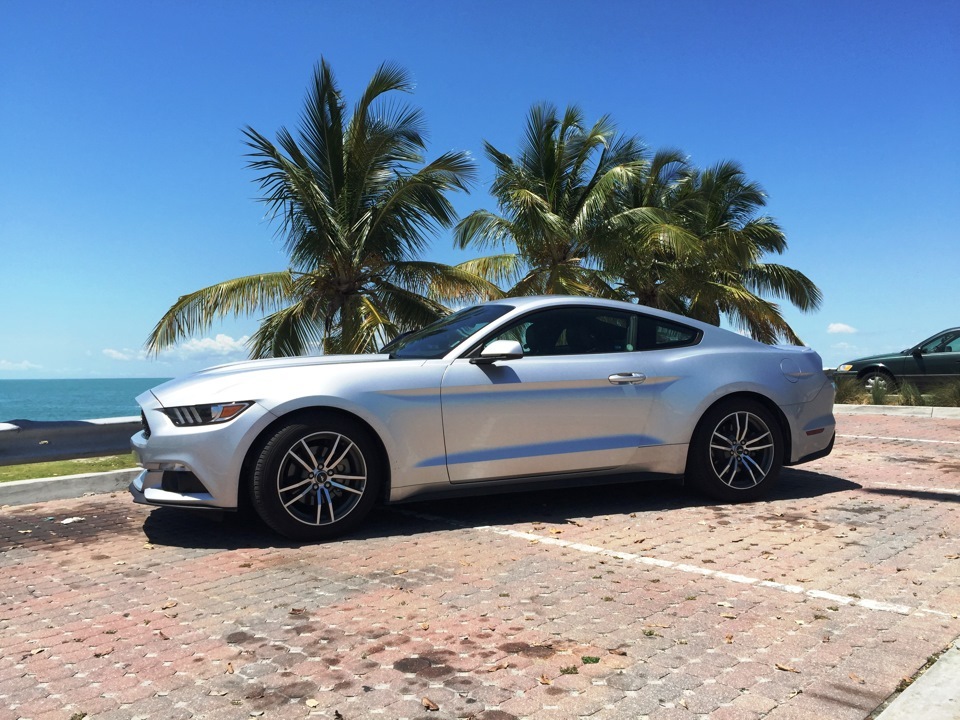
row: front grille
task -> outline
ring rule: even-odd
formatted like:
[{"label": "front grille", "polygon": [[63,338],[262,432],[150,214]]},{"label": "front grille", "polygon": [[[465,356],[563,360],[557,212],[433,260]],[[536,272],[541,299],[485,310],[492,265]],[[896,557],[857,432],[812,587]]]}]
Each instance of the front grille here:
[{"label": "front grille", "polygon": [[141,419],[141,424],[144,437],[148,439],[151,435],[151,431],[144,412],[142,410],[140,415]]}]

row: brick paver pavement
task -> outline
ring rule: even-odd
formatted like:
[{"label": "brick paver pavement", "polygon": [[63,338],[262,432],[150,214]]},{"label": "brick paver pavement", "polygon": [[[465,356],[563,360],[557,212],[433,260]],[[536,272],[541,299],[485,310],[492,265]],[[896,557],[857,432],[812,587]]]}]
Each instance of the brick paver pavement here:
[{"label": "brick paver pavement", "polygon": [[139,718],[474,718],[478,720],[577,718],[734,719],[865,718],[931,656],[960,635],[960,421],[841,415],[835,454],[799,469],[787,469],[769,501],[718,507],[688,495],[678,483],[610,485],[378,509],[359,535],[329,544],[293,546],[249,522],[133,505],[124,493],[1,509],[0,517],[0,719]]}]

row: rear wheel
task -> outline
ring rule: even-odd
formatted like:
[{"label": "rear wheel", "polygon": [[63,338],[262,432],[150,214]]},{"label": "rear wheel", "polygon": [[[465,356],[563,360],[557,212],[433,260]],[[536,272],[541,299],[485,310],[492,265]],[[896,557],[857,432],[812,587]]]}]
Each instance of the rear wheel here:
[{"label": "rear wheel", "polygon": [[779,425],[770,411],[758,402],[746,398],[726,401],[710,409],[701,420],[692,438],[688,456],[686,477],[697,489],[714,498],[729,502],[754,500],[762,496],[777,481],[783,462],[783,440]]},{"label": "rear wheel", "polygon": [[258,513],[269,526],[281,534],[293,539],[316,540],[332,538],[354,529],[372,509],[382,484],[383,472],[378,447],[365,427],[350,419],[323,412],[297,419],[277,429],[263,447],[254,470],[251,485],[253,504]]}]

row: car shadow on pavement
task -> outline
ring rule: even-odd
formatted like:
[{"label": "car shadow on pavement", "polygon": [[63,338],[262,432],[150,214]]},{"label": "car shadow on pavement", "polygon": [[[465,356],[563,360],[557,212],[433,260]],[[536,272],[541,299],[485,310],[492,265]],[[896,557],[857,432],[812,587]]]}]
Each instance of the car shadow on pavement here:
[{"label": "car shadow on pavement", "polygon": [[[358,530],[346,536],[352,541],[405,536],[459,528],[530,523],[558,523],[618,514],[655,513],[684,508],[715,507],[718,503],[688,490],[680,480],[639,482],[623,477],[597,484],[532,490],[439,500],[428,500],[376,508]],[[143,530],[151,544],[203,549],[292,548],[313,543],[286,540],[265,526],[252,512],[225,513],[156,507],[144,521]],[[808,498],[860,489],[859,484],[831,475],[789,468],[784,470],[778,484],[760,504]]]},{"label": "car shadow on pavement", "polygon": [[917,490],[905,488],[865,488],[865,491],[872,494],[932,501],[937,502],[960,503],[960,490],[952,490],[946,489],[939,491],[935,491]]}]

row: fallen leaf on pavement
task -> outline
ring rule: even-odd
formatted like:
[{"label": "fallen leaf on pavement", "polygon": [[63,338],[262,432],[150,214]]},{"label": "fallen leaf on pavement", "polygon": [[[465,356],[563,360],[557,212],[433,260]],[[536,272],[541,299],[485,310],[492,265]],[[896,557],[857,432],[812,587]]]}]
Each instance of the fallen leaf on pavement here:
[{"label": "fallen leaf on pavement", "polygon": [[306,700],[305,703],[308,707],[314,708],[319,706],[320,702],[315,699],[311,698]]},{"label": "fallen leaf on pavement", "polygon": [[613,648],[608,650],[608,653],[615,655],[621,656],[625,656],[627,655],[626,651],[618,648]]},{"label": "fallen leaf on pavement", "polygon": [[790,666],[784,665],[776,662],[775,667],[779,670],[788,672],[799,673],[800,671]]},{"label": "fallen leaf on pavement", "polygon": [[427,697],[423,697],[420,704],[429,711],[439,711],[439,706]]},{"label": "fallen leaf on pavement", "polygon": [[406,569],[398,569],[393,572],[394,573],[392,574],[396,576],[405,574],[409,571]]},{"label": "fallen leaf on pavement", "polygon": [[169,600],[161,606],[161,609],[164,610],[172,608],[177,606],[177,601],[171,600]]},{"label": "fallen leaf on pavement", "polygon": [[484,668],[484,672],[492,673],[500,670],[507,669],[511,666],[509,662],[505,661],[502,661],[494,665]]},{"label": "fallen leaf on pavement", "polygon": [[227,669],[227,674],[234,674],[234,669],[232,665],[232,663],[228,662],[226,667]]},{"label": "fallen leaf on pavement", "polygon": [[304,608],[292,608],[289,612],[290,615],[301,615],[305,613],[306,609]]},{"label": "fallen leaf on pavement", "polygon": [[733,640],[733,635],[731,634],[727,634],[724,639],[726,644],[732,644]]},{"label": "fallen leaf on pavement", "polygon": [[867,682],[866,681],[855,674],[853,673],[849,673],[849,678],[859,684],[864,684]]},{"label": "fallen leaf on pavement", "polygon": [[538,682],[542,685],[550,685],[552,684],[552,680],[551,680],[544,674],[543,674],[538,678]]}]

